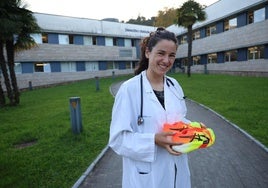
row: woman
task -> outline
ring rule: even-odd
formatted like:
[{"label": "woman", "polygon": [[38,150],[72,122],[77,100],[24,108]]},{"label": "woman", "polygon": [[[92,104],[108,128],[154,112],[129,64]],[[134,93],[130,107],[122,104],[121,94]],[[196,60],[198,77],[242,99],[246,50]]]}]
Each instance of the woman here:
[{"label": "woman", "polygon": [[190,187],[190,176],[187,155],[179,153],[171,149],[171,145],[178,145],[181,143],[175,143],[170,140],[172,133],[164,133],[162,129],[163,123],[173,123],[177,121],[183,121],[189,124],[189,120],[185,119],[186,113],[186,109],[183,91],[178,83],[175,79],[166,76],[166,74],[172,67],[175,60],[178,45],[175,34],[168,31],[163,28],[159,28],[143,40],[141,44],[141,59],[138,67],[135,71],[136,76],[123,83],[120,88],[116,96],[113,108],[110,132],[109,146],[118,154],[123,156],[123,174],[122,187],[127,188],[175,188],[186,188]]}]

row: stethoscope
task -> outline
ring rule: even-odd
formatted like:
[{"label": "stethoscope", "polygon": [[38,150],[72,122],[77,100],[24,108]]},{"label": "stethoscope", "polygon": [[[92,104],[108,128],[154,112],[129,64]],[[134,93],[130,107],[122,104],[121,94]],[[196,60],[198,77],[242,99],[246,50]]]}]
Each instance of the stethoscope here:
[{"label": "stethoscope", "polygon": [[[140,111],[140,115],[138,117],[137,121],[138,125],[142,125],[144,123],[143,112],[143,77],[141,73],[140,78],[140,94],[141,100]],[[171,79],[166,77],[166,83],[169,88],[170,86],[171,85],[176,89],[174,84]],[[186,99],[186,96],[181,97],[183,98],[179,98],[177,97],[179,100],[183,100]],[[174,92],[173,92],[175,96],[177,96]]]}]

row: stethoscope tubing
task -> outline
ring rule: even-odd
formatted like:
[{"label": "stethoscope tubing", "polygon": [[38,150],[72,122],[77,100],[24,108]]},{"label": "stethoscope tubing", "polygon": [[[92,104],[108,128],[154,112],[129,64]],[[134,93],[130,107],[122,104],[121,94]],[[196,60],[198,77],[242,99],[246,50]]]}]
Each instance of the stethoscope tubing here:
[{"label": "stethoscope tubing", "polygon": [[[140,78],[140,95],[141,99],[140,110],[140,115],[138,117],[137,123],[138,125],[142,125],[144,123],[143,112],[143,77],[141,73]],[[166,77],[166,83],[169,88],[170,88],[170,84],[171,85],[175,88],[175,86],[171,79]],[[174,91],[172,91],[177,98],[180,99],[179,97],[178,97]],[[183,100],[187,97],[185,96],[181,98],[181,100]]]}]

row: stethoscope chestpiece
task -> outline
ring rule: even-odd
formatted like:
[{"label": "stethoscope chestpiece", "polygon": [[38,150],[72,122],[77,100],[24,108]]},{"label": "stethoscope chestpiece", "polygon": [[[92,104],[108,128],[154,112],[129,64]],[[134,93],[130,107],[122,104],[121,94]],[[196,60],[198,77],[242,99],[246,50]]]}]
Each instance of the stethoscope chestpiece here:
[{"label": "stethoscope chestpiece", "polygon": [[144,120],[142,116],[138,116],[138,120],[137,121],[138,125],[142,125],[144,122]]}]

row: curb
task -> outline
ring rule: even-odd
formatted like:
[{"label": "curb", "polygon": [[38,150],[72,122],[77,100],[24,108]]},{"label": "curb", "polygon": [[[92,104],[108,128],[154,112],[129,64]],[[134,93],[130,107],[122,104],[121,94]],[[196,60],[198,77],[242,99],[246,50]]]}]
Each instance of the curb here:
[{"label": "curb", "polygon": [[96,165],[104,155],[108,149],[109,148],[107,145],[97,157],[91,164],[83,174],[76,182],[72,187],[73,188],[78,188],[90,173],[95,167]]},{"label": "curb", "polygon": [[[105,154],[109,148],[108,144],[97,157],[91,164],[78,180],[76,182],[72,187],[73,188],[79,188],[79,187],[83,182],[86,178],[91,172],[95,167],[96,165]],[[115,97],[115,95],[116,93],[112,90],[112,86],[115,84],[112,84],[109,89],[111,94]]]},{"label": "curb", "polygon": [[268,148],[252,136],[248,133],[235,124],[230,121],[223,116],[218,113],[215,111],[206,106],[195,101],[190,99],[186,99],[188,100],[199,105],[208,110],[212,112],[222,119],[228,123],[236,129],[238,130],[247,137],[260,147],[266,152],[268,153]]}]

